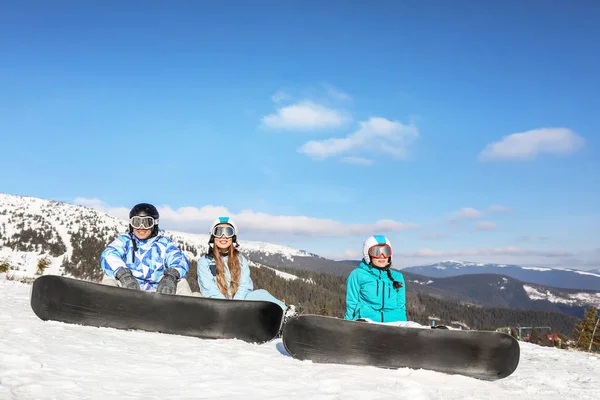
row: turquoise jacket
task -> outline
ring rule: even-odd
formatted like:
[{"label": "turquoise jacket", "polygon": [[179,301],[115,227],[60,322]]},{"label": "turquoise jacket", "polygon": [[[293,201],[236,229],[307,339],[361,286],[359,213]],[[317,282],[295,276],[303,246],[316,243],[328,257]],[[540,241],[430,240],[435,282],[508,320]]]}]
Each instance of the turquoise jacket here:
[{"label": "turquoise jacket", "polygon": [[368,318],[376,322],[386,322],[407,321],[406,310],[405,284],[403,275],[399,272],[392,269],[391,272],[394,279],[402,284],[401,288],[395,289],[385,270],[372,267],[367,264],[363,260],[358,268],[352,271],[347,279],[346,306],[346,311],[344,319],[351,320],[356,320],[360,318]]}]

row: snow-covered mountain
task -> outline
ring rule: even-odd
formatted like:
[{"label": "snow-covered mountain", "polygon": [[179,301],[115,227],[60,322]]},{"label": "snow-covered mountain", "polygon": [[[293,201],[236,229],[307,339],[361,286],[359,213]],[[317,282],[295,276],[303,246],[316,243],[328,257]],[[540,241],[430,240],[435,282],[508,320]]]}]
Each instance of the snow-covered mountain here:
[{"label": "snow-covered mountain", "polygon": [[402,270],[434,278],[452,277],[455,276],[473,274],[494,274],[505,275],[519,280],[525,282],[535,283],[541,285],[569,289],[576,289],[600,291],[600,274],[594,272],[563,268],[532,267],[502,264],[480,263],[447,260],[435,264],[423,266],[407,267]]},{"label": "snow-covered mountain", "polygon": [[[15,276],[32,276],[36,274],[39,261],[45,258],[49,263],[45,273],[73,275],[94,278],[99,271],[98,259],[101,252],[109,242],[128,227],[127,221],[119,219],[97,210],[67,203],[30,197],[0,194],[0,263],[7,263]],[[287,246],[262,242],[247,241],[240,239],[240,250],[247,255],[255,266],[273,266],[296,267],[307,265],[335,263],[302,250]],[[174,231],[165,231],[177,243],[190,260],[195,260],[207,250],[209,236],[205,234],[192,234]],[[287,279],[295,279],[295,275],[277,271],[279,275]],[[77,273],[84,269],[85,273]]]},{"label": "snow-covered mountain", "polygon": [[580,289],[565,289],[524,282],[505,275],[489,274],[474,274],[440,278],[429,278],[409,272],[403,271],[407,285],[407,290],[443,298],[456,300],[464,304],[470,304],[488,307],[501,307],[515,309],[524,309],[555,312],[563,312],[581,318],[589,306],[600,307],[600,292]]}]

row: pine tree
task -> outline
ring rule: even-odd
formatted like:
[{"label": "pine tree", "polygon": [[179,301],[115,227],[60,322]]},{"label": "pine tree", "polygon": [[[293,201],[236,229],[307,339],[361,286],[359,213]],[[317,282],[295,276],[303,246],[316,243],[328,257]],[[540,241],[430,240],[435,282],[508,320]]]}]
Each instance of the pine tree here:
[{"label": "pine tree", "polygon": [[[596,320],[597,310],[594,306],[586,310],[584,318],[575,326],[573,337],[575,341],[575,347],[584,351],[597,350],[600,346],[600,330],[598,330],[596,325],[597,321]],[[593,333],[595,337],[592,339]]]},{"label": "pine tree", "polygon": [[10,267],[8,260],[5,258],[1,260],[0,261],[0,273],[7,273]]},{"label": "pine tree", "polygon": [[592,351],[593,349],[597,350],[600,349],[600,331],[598,328],[600,324],[600,315],[596,320],[592,334],[593,339],[594,340],[590,341],[590,345],[588,349],[588,351]]}]

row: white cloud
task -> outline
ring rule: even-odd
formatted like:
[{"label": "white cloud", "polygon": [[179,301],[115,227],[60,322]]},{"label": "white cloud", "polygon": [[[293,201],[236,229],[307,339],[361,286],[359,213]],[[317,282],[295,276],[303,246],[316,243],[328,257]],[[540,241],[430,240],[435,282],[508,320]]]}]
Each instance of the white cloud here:
[{"label": "white cloud", "polygon": [[352,260],[361,260],[363,257],[362,252],[355,249],[348,249],[344,251],[335,251],[333,248],[331,252],[326,250],[323,252],[319,252],[319,255],[326,258],[337,261]]},{"label": "white cloud", "polygon": [[489,206],[489,210],[492,212],[499,213],[506,213],[511,211],[511,209],[505,206],[497,204],[494,204]]},{"label": "white cloud", "polygon": [[73,200],[73,204],[79,205],[87,207],[101,211],[121,219],[128,220],[129,216],[130,208],[122,207],[112,207],[102,201],[98,199],[90,199],[82,197],[78,197]]},{"label": "white cloud", "polygon": [[543,153],[561,155],[567,155],[573,153],[583,146],[585,140],[567,128],[542,128],[524,132],[511,134],[502,138],[502,140],[487,145],[479,155],[478,159],[482,161],[503,160],[531,160]]},{"label": "white cloud", "polygon": [[306,100],[297,103],[278,108],[277,112],[266,116],[262,118],[262,125],[266,127],[274,129],[293,130],[311,130],[340,127],[352,119],[348,114],[341,110],[326,107],[315,103],[311,101]]},{"label": "white cloud", "polygon": [[360,165],[371,165],[375,162],[373,160],[361,157],[344,157],[342,160],[343,162],[348,163]]},{"label": "white cloud", "polygon": [[497,228],[497,224],[493,222],[485,221],[479,221],[476,225],[475,229],[485,231],[490,230],[494,230]]},{"label": "white cloud", "polygon": [[473,249],[465,250],[434,250],[426,248],[411,252],[400,253],[404,256],[411,257],[454,257],[477,256],[527,256],[550,257],[572,257],[574,253],[558,250],[523,249],[516,247],[506,247],[502,248]]},{"label": "white cloud", "polygon": [[394,121],[379,117],[373,117],[368,120],[360,122],[360,128],[344,138],[332,138],[320,141],[310,141],[304,144],[298,151],[305,154],[314,159],[323,159],[337,155],[352,152],[364,152],[362,151],[387,153],[397,158],[405,158],[407,154],[407,146],[414,138],[418,137],[418,130],[412,125],[404,125],[400,122]]},{"label": "white cloud", "polygon": [[482,212],[470,207],[465,207],[467,208],[462,208],[458,211],[454,212],[451,219],[453,221],[465,219],[476,219],[481,217],[482,216]]},{"label": "white cloud", "polygon": [[[219,216],[229,216],[236,221],[242,235],[247,232],[259,232],[271,234],[285,234],[310,237],[321,237],[366,236],[378,233],[395,232],[420,228],[416,223],[403,223],[392,220],[379,220],[372,223],[359,224],[355,223],[345,223],[329,219],[325,219],[303,216],[272,215],[260,212],[254,212],[250,210],[243,210],[236,214],[224,207],[207,205],[200,208],[192,207],[182,207],[175,210],[168,206],[157,206],[160,214],[160,224],[165,229],[196,233],[207,233],[212,222]],[[126,220],[130,209],[122,207],[112,207],[97,199],[76,198],[73,203],[91,207]]]},{"label": "white cloud", "polygon": [[348,101],[352,99],[350,95],[342,91],[337,89],[330,85],[325,85],[327,91],[327,95],[331,98],[338,101]]},{"label": "white cloud", "polygon": [[363,257],[363,256],[362,252],[356,250],[350,249],[349,249],[344,252],[344,256],[348,258],[349,259],[359,259]]}]

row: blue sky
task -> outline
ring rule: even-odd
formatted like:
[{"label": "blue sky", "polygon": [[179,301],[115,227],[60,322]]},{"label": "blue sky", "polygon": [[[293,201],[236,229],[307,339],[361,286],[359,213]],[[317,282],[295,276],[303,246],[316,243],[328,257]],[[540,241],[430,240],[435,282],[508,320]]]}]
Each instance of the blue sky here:
[{"label": "blue sky", "polygon": [[600,8],[596,1],[531,1],[507,1],[474,5],[470,2],[421,1],[322,2],[242,1],[67,2],[24,1],[0,4],[0,169],[0,191],[90,205],[120,215],[137,202],[146,201],[160,206],[163,228],[205,233],[214,218],[226,212],[238,220],[241,238],[293,245],[333,259],[355,258],[368,234],[383,233],[393,241],[396,267],[450,259],[589,268],[600,266],[600,135],[600,25]]}]

